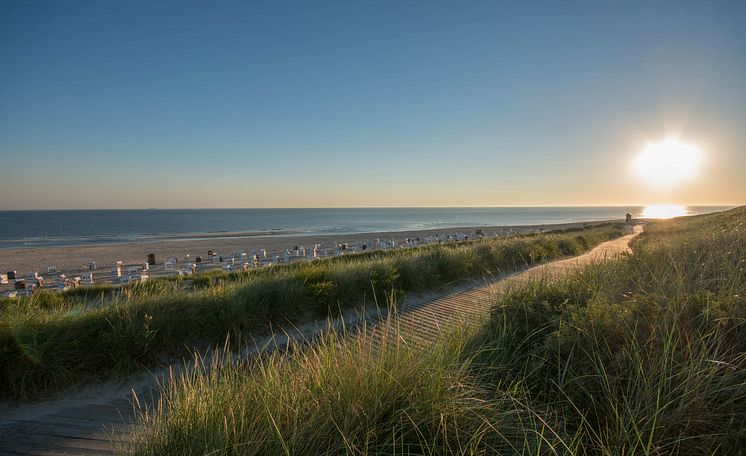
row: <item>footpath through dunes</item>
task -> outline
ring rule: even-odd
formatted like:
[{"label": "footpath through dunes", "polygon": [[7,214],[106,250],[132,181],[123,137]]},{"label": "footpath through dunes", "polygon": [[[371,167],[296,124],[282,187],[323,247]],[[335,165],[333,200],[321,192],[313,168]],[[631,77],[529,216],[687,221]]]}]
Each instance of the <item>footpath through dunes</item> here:
[{"label": "footpath through dunes", "polygon": [[[162,370],[154,375],[149,374],[91,387],[80,393],[57,399],[28,405],[15,409],[0,409],[0,455],[113,455],[118,441],[126,445],[136,420],[133,391],[137,394],[136,401],[152,403],[154,397],[155,379],[168,374],[168,370]],[[434,297],[405,299],[398,308],[396,319],[401,335],[417,345],[435,339],[442,330],[460,322],[473,321],[487,314],[496,294],[535,278],[561,275],[593,262],[603,260],[628,251],[631,239],[642,231],[642,226],[637,226],[634,233],[601,244],[584,255],[539,265],[518,273],[500,277]],[[298,328],[261,343],[283,346],[288,337],[301,340],[321,331],[324,325],[318,324],[312,327]],[[353,318],[343,323],[353,325],[360,323],[373,314],[367,314],[365,318]],[[381,332],[374,321],[366,326],[368,331]],[[262,349],[258,348],[245,355],[252,356]]]},{"label": "footpath through dunes", "polygon": [[[633,233],[601,244],[584,254],[535,266],[525,270],[506,276],[497,277],[481,286],[462,291],[452,292],[446,295],[421,302],[406,301],[400,306],[396,317],[397,335],[412,344],[424,344],[432,341],[440,334],[457,324],[466,323],[478,318],[485,318],[498,294],[536,279],[545,278],[549,280],[577,270],[589,264],[614,258],[620,254],[630,252],[629,242],[643,230],[643,225],[636,225]],[[374,325],[369,328],[375,335],[383,334],[387,331]]]}]

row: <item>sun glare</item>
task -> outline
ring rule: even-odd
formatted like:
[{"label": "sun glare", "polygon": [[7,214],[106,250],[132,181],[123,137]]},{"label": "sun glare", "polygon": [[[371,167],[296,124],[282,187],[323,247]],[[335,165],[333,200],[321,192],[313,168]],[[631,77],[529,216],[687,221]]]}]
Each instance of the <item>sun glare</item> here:
[{"label": "sun glare", "polygon": [[688,211],[686,207],[682,205],[652,205],[645,207],[641,215],[642,218],[661,219],[665,219],[688,215]]},{"label": "sun glare", "polygon": [[650,183],[659,186],[669,186],[693,178],[696,174],[702,160],[702,151],[697,147],[683,142],[676,138],[669,138],[661,142],[649,144],[642,149],[635,162],[635,168],[638,175]]}]

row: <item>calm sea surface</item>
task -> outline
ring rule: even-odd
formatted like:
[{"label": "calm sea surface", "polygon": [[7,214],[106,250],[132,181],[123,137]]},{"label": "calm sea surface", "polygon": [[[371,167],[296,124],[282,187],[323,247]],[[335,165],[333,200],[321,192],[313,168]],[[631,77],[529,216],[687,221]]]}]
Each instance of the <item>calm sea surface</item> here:
[{"label": "calm sea surface", "polygon": [[[499,226],[543,224],[624,218],[626,211],[641,217],[646,207],[512,207],[508,208],[398,208],[284,209],[108,210],[20,211],[0,211],[0,248],[35,247],[164,240],[169,239],[187,239],[209,235],[217,237],[227,236],[231,233],[247,233],[265,235],[302,234],[339,234],[412,230],[469,226]],[[690,206],[683,209],[690,215],[728,209],[720,206]]]}]

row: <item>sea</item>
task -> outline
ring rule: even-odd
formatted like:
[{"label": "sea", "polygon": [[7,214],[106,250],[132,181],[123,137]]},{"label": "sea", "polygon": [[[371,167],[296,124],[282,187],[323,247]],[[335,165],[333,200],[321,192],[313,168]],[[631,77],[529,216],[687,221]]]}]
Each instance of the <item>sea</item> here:
[{"label": "sea", "polygon": [[650,216],[692,215],[726,210],[733,206],[588,206],[582,207],[474,207],[420,208],[230,209],[155,209],[133,210],[50,210],[0,211],[0,249],[138,242],[156,242],[166,240],[185,240],[203,238],[223,238],[239,236],[275,236],[366,233],[465,227],[511,226],[622,219],[629,212],[635,217]]}]

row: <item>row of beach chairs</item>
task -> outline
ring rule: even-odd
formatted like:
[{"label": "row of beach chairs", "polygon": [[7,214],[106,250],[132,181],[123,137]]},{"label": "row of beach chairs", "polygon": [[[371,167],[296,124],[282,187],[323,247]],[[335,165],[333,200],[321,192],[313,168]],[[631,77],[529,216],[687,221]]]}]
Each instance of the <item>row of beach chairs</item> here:
[{"label": "row of beach chairs", "polygon": [[[350,252],[365,251],[373,247],[378,249],[403,248],[433,243],[468,240],[469,236],[463,232],[443,236],[432,234],[424,237],[408,238],[399,242],[394,239],[383,239],[367,240],[357,245],[351,245],[347,243],[337,243],[331,251],[317,244],[308,249],[299,244],[278,254],[270,255],[265,248],[250,253],[234,251],[230,256],[224,257],[209,249],[206,257],[198,256],[193,259],[187,254],[183,263],[179,264],[179,260],[174,257],[166,259],[163,264],[163,269],[158,269],[157,274],[171,275],[175,274],[189,276],[201,270],[217,267],[227,272],[257,268],[274,264],[288,263],[300,260],[312,260],[330,256],[339,256]],[[151,253],[147,257],[147,261],[138,265],[125,267],[121,261],[117,261],[111,269],[110,275],[100,271],[95,261],[90,261],[87,268],[78,275],[71,277],[61,274],[55,266],[48,266],[47,271],[48,275],[54,278],[53,286],[46,285],[46,287],[61,291],[80,286],[101,282],[108,283],[142,283],[150,278],[151,266],[156,266],[155,255]],[[0,274],[0,283],[5,284],[13,283],[16,290],[33,290],[45,287],[44,277],[35,272],[27,274],[25,278],[18,278],[15,271],[9,271],[5,274]],[[477,238],[484,236],[480,229],[476,231]]]}]

